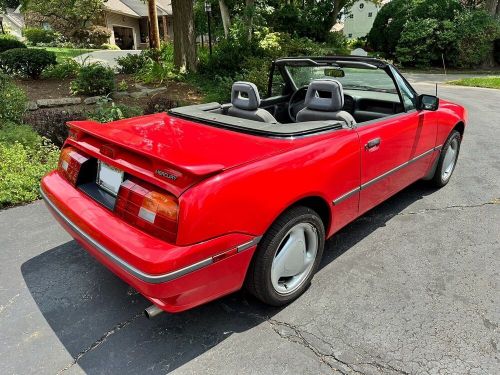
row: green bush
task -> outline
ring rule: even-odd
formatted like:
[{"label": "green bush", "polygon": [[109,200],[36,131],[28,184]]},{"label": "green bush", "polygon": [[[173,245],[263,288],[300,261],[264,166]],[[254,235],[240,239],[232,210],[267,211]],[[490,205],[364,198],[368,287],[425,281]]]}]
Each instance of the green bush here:
[{"label": "green bush", "polygon": [[111,35],[111,33],[107,27],[94,25],[89,28],[75,30],[71,36],[73,40],[79,44],[83,45],[88,46],[98,47],[108,42]]},{"label": "green bush", "polygon": [[141,57],[144,62],[136,75],[137,79],[143,82],[148,83],[160,84],[169,79],[177,79],[181,78],[181,74],[176,69],[173,62],[173,44],[162,44],[162,45],[159,51],[155,50],[145,50],[141,52]]},{"label": "green bush", "polygon": [[120,47],[115,44],[105,43],[99,47],[100,49],[109,50],[121,50]]},{"label": "green bush", "polygon": [[37,80],[45,69],[53,65],[57,64],[55,53],[41,49],[35,49],[17,48],[5,51],[0,54],[0,67],[5,73],[18,75],[24,77],[29,77]]},{"label": "green bush", "polygon": [[29,125],[21,125],[13,122],[9,122],[0,127],[0,144],[9,145],[13,145],[17,142],[28,148],[35,148],[40,142],[40,136],[36,133],[33,130]]},{"label": "green bush", "polygon": [[81,65],[73,59],[67,58],[57,64],[49,67],[43,72],[42,77],[49,79],[56,79],[75,78],[80,70]]},{"label": "green bush", "polygon": [[383,53],[386,57],[395,58],[403,65],[425,67],[432,65],[442,65],[443,56],[448,67],[474,67],[490,61],[493,54],[493,48],[494,40],[500,37],[500,23],[487,13],[479,9],[471,9],[464,6],[462,2],[454,0],[394,0],[382,7],[375,20],[367,39],[370,48]]},{"label": "green bush", "polygon": [[30,44],[35,46],[41,43],[47,44],[51,43],[55,41],[57,37],[56,33],[52,30],[48,30],[41,28],[27,28],[23,30],[23,34],[26,38]]},{"label": "green bush", "polygon": [[27,48],[25,44],[21,42],[16,39],[10,38],[0,38],[0,53],[12,49],[23,48]]},{"label": "green bush", "polygon": [[81,110],[75,109],[71,110],[51,109],[40,109],[36,111],[30,111],[26,113],[23,119],[24,123],[29,124],[34,131],[40,135],[50,140],[56,147],[61,147],[68,136],[68,131],[67,122],[71,121],[86,120],[88,115]]},{"label": "green bush", "polygon": [[150,98],[147,103],[146,107],[143,114],[152,114],[157,113],[166,112],[171,109],[179,106],[179,103],[175,100],[171,99],[169,95],[164,93],[159,93]]},{"label": "green bush", "polygon": [[97,109],[89,113],[88,112],[88,117],[93,120],[103,123],[139,116],[143,114],[142,109],[125,105],[119,104],[115,104],[114,102],[108,103],[105,101],[98,104]]},{"label": "green bush", "polygon": [[0,128],[4,122],[5,123],[11,121],[16,122],[20,121],[26,109],[27,101],[27,97],[23,90],[18,87],[12,82],[10,78],[0,73]]},{"label": "green bush", "polygon": [[452,65],[462,68],[470,68],[478,66],[487,61],[494,55],[495,47],[495,40],[500,37],[500,21],[493,19],[486,11],[464,11],[459,14],[455,21],[456,38],[454,41],[456,44],[456,63]]},{"label": "green bush", "polygon": [[59,154],[58,149],[42,138],[37,136],[36,140],[31,139],[23,144],[23,139],[12,142],[12,137],[6,136],[1,134],[12,129],[8,128],[0,130],[0,140],[1,139],[9,138],[7,142],[0,142],[0,208],[6,207],[22,203],[27,203],[39,198],[39,185],[41,177],[48,172],[56,168]]},{"label": "green bush", "polygon": [[91,63],[93,64],[88,64],[81,67],[74,81],[71,82],[71,93],[92,96],[103,95],[107,95],[114,91],[115,87],[115,75],[113,69],[104,66],[98,63]]},{"label": "green bush", "polygon": [[117,59],[118,69],[119,73],[126,74],[134,74],[138,72],[143,69],[147,61],[147,57],[145,53],[137,54],[130,54],[130,53],[126,55]]},{"label": "green bush", "polygon": [[434,47],[436,43],[436,36],[439,30],[439,21],[432,19],[421,19],[408,21],[402,33],[396,48],[396,54],[400,63],[406,66],[412,66],[425,67],[439,60],[440,56]]}]

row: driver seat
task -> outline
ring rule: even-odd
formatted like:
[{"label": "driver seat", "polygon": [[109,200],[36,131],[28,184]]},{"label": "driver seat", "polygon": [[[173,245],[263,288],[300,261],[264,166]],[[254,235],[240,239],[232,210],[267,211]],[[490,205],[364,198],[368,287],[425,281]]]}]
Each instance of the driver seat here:
[{"label": "driver seat", "polygon": [[349,126],[356,124],[354,117],[348,112],[342,110],[344,103],[344,97],[342,84],[339,81],[331,79],[318,79],[313,81],[309,84],[305,99],[305,107],[297,113],[296,118],[297,122],[329,120],[336,120],[345,122]]},{"label": "driver seat", "polygon": [[248,82],[239,81],[232,84],[231,101],[232,106],[227,111],[227,115],[235,117],[269,123],[277,123],[277,121],[267,110],[259,108],[261,101],[258,90],[255,84]]}]

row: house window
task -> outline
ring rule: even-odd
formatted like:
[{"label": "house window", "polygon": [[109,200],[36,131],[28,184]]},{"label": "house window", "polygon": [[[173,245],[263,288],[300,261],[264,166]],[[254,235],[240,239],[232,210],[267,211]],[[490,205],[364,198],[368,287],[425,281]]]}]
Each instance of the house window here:
[{"label": "house window", "polygon": [[348,38],[352,38],[352,33],[349,33],[348,36]]},{"label": "house window", "polygon": [[351,14],[350,13],[349,18],[353,19],[355,17],[353,16],[355,15]]},{"label": "house window", "polygon": [[360,3],[359,6],[360,9],[363,9],[365,5],[364,3]]},{"label": "house window", "polygon": [[368,16],[370,19],[373,15],[373,13],[371,12],[370,13],[369,11]]}]

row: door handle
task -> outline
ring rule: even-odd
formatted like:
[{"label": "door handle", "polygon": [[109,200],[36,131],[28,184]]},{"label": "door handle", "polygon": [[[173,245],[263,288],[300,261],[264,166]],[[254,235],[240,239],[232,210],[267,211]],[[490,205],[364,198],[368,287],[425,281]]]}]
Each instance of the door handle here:
[{"label": "door handle", "polygon": [[376,138],[369,141],[365,144],[365,150],[368,150],[376,147],[380,145],[381,141],[381,139],[380,138]]}]

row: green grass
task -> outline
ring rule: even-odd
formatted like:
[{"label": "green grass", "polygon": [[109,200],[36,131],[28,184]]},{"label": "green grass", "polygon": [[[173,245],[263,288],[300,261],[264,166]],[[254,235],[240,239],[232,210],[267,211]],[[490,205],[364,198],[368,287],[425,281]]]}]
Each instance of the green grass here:
[{"label": "green grass", "polygon": [[500,89],[500,76],[488,76],[486,77],[468,78],[452,81],[446,82],[449,84],[454,85],[474,87]]},{"label": "green grass", "polygon": [[96,51],[92,49],[65,48],[55,47],[32,47],[35,48],[41,48],[55,53],[57,58],[57,61],[60,62],[68,58],[72,58],[86,53]]}]

